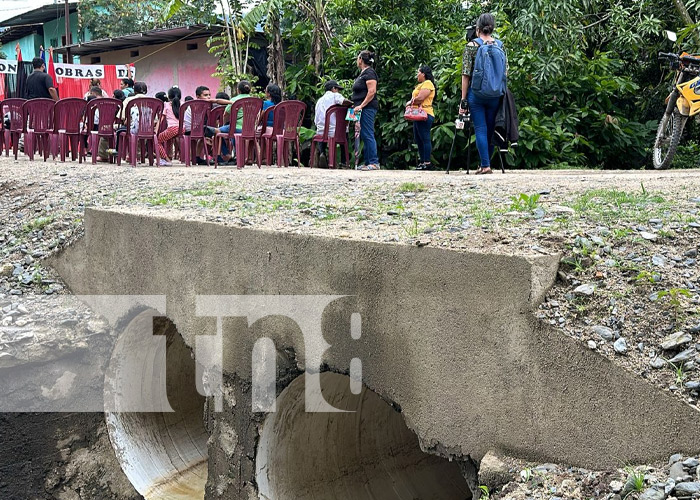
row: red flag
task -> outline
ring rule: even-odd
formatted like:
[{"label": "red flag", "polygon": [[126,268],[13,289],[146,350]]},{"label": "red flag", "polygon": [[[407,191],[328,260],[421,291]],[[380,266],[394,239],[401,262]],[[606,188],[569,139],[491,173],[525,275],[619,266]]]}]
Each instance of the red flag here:
[{"label": "red flag", "polygon": [[53,47],[50,47],[48,51],[47,73],[52,79],[57,88],[58,83],[56,80],[56,76],[54,64],[53,53]]},{"label": "red flag", "polygon": [[18,62],[21,62],[22,60],[21,50],[19,42],[17,42],[15,49],[16,50],[17,58]]}]

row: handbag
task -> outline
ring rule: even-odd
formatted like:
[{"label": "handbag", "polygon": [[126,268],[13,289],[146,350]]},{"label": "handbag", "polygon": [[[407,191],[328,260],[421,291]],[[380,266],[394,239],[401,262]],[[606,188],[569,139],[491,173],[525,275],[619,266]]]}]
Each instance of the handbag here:
[{"label": "handbag", "polygon": [[354,108],[349,108],[346,113],[346,118],[345,116],[346,121],[350,121],[355,122],[360,121],[362,109],[356,111]]},{"label": "handbag", "polygon": [[417,108],[410,104],[405,107],[404,118],[408,121],[428,121],[428,115],[426,111],[422,107],[422,105]]}]

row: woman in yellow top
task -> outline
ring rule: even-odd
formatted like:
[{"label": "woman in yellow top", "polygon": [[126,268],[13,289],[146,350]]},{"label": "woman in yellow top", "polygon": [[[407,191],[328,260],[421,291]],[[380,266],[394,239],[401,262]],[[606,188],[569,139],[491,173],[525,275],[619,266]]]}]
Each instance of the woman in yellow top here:
[{"label": "woman in yellow top", "polygon": [[436,93],[433,74],[431,69],[428,65],[423,65],[418,69],[417,76],[418,84],[412,92],[412,100],[408,102],[414,106],[421,106],[426,112],[429,118],[425,121],[417,121],[413,122],[414,139],[418,147],[420,163],[416,170],[433,170],[431,159],[432,147],[430,133],[432,125],[434,121],[434,113],[432,104]]}]

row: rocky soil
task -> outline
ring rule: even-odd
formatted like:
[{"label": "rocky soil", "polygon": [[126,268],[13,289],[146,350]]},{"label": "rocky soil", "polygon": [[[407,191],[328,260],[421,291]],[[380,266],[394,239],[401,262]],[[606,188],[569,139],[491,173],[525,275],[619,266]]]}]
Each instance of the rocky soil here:
[{"label": "rocky soil", "polygon": [[[59,277],[41,261],[81,236],[85,207],[116,207],[156,213],[177,212],[181,218],[207,220],[229,225],[381,242],[513,254],[560,254],[563,258],[558,280],[536,313],[542,320],[696,408],[700,397],[700,276],[697,263],[700,238],[700,171],[632,172],[549,171],[545,172],[514,172],[478,177],[462,173],[370,172],[287,169],[183,168],[121,167],[17,161],[0,158],[0,369],[34,362],[46,355],[60,356],[95,341],[101,334],[100,320],[79,305],[63,306],[55,301],[68,293]],[[521,466],[526,475],[508,483],[501,498],[612,498],[630,473],[624,470],[597,472],[546,465]],[[660,493],[688,499],[693,494],[679,483],[698,484],[697,467],[682,456],[683,476],[671,490],[666,478],[680,475],[680,466],[662,464],[634,469],[643,475],[643,488],[627,497],[660,498]]]}]

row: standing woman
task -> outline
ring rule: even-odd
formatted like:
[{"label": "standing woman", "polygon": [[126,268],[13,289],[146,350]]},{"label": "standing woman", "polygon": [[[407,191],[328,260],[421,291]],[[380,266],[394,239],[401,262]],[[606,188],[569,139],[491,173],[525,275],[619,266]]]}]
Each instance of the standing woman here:
[{"label": "standing woman", "polygon": [[158,146],[160,153],[160,166],[169,166],[172,164],[167,154],[166,148],[167,142],[177,136],[179,128],[179,121],[181,101],[181,92],[179,88],[175,87],[171,87],[167,93],[167,100],[164,104],[164,109],[163,113],[167,122],[167,128],[158,135]]},{"label": "standing woman", "polygon": [[352,87],[352,101],[356,112],[361,110],[360,125],[360,137],[364,144],[364,165],[355,167],[360,170],[380,170],[376,141],[374,134],[374,124],[378,108],[378,100],[376,94],[378,77],[376,72],[372,67],[374,60],[375,54],[367,50],[362,50],[357,57],[357,66],[361,71]]},{"label": "standing woman", "polygon": [[483,13],[477,20],[476,32],[477,38],[471,41],[466,45],[463,56],[462,81],[462,92],[459,113],[464,114],[469,108],[474,126],[477,148],[480,158],[480,167],[475,174],[491,174],[490,157],[493,150],[492,138],[494,133],[496,116],[500,102],[500,97],[492,97],[486,98],[476,96],[471,87],[471,81],[478,49],[483,45],[490,44],[502,45],[500,41],[495,40],[492,36],[495,26],[495,19],[491,13]]},{"label": "standing woman", "polygon": [[417,76],[418,84],[413,91],[411,100],[406,105],[421,106],[426,113],[428,117],[426,121],[413,121],[413,127],[414,139],[418,147],[420,163],[416,170],[433,170],[431,159],[432,147],[430,133],[432,125],[434,121],[434,112],[432,104],[436,93],[434,78],[431,68],[427,65],[423,65],[418,69]]}]

